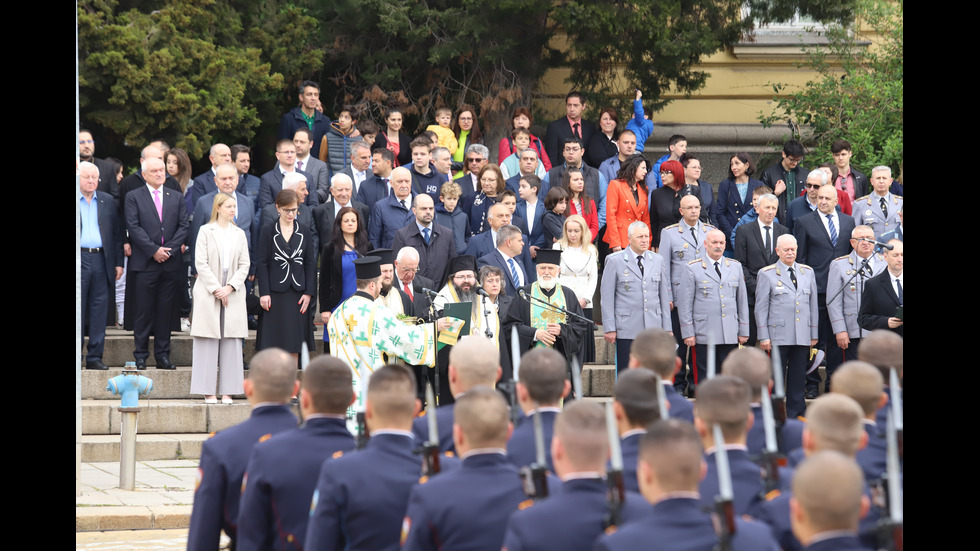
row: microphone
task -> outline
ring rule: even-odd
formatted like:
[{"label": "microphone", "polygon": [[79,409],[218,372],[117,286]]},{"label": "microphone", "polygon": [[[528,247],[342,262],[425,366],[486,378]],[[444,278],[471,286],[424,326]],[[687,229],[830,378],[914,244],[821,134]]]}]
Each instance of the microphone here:
[{"label": "microphone", "polygon": [[895,246],[885,243],[883,243],[874,239],[863,238],[859,238],[858,241],[862,241],[875,244],[875,245],[887,250],[892,250]]},{"label": "microphone", "polygon": [[477,284],[474,285],[474,290],[481,295],[488,298],[491,298],[489,294],[487,292],[482,286],[477,283]]},{"label": "microphone", "polygon": [[529,300],[524,289],[523,288],[519,288],[521,289],[518,289],[519,294],[524,300],[529,301]]}]

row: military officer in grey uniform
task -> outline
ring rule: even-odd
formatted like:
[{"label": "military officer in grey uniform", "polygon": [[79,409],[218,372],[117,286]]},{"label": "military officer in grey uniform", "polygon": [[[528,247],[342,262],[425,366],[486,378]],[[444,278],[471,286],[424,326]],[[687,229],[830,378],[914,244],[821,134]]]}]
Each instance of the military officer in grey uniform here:
[{"label": "military officer in grey uniform", "polygon": [[797,242],[793,235],[786,234],[777,238],[776,251],[779,261],[760,270],[757,279],[755,314],[757,324],[759,345],[764,351],[771,352],[773,344],[779,346],[780,359],[787,370],[786,385],[787,413],[790,418],[803,415],[806,409],[805,394],[805,375],[809,358],[809,349],[818,341],[818,315],[817,292],[814,270],[810,267],[796,262]]},{"label": "military officer in grey uniform", "polygon": [[689,366],[685,363],[688,356],[688,348],[681,336],[676,300],[679,284],[685,276],[687,264],[704,256],[704,242],[707,233],[715,228],[700,221],[701,205],[696,195],[686,195],[680,199],[680,213],[682,217],[681,222],[666,227],[661,230],[658,253],[667,261],[667,272],[675,302],[671,311],[671,322],[674,335],[678,345],[677,352],[682,361],[681,371],[677,376],[676,388],[681,392],[695,383],[696,378],[693,374],[693,363]]},{"label": "military officer in grey uniform", "polygon": [[[853,250],[850,254],[837,258],[830,263],[826,297],[828,314],[835,339],[828,339],[827,362],[827,386],[834,370],[844,362],[857,359],[857,351],[861,339],[867,331],[860,328],[858,318],[860,303],[865,283],[872,277],[879,274],[887,268],[884,258],[874,252],[874,231],[868,226],[862,225],[855,228],[851,235],[851,243]],[[861,269],[865,259],[870,259],[867,266]]]},{"label": "military officer in grey uniform", "polygon": [[871,181],[874,191],[869,195],[855,199],[852,208],[852,215],[855,221],[855,225],[866,225],[871,227],[874,232],[875,239],[880,241],[883,234],[894,230],[901,225],[899,214],[903,206],[903,198],[890,193],[889,189],[892,182],[891,169],[886,166],[878,166],[872,170]]},{"label": "military officer in grey uniform", "polygon": [[616,344],[617,358],[617,372],[627,368],[632,341],[639,332],[647,328],[660,328],[671,332],[670,305],[672,297],[667,270],[667,262],[658,254],[648,250],[650,241],[650,228],[645,222],[635,221],[628,226],[629,247],[607,257],[601,284],[601,291],[604,337],[607,342]]},{"label": "military officer in grey uniform", "polygon": [[705,258],[689,262],[679,280],[679,286],[675,287],[675,305],[680,322],[680,335],[687,346],[694,347],[697,364],[696,383],[706,377],[707,344],[711,335],[716,346],[717,366],[722,363],[729,353],[748,340],[749,332],[749,320],[747,291],[741,264],[735,260],[724,257],[726,241],[724,233],[712,228],[704,241]]}]

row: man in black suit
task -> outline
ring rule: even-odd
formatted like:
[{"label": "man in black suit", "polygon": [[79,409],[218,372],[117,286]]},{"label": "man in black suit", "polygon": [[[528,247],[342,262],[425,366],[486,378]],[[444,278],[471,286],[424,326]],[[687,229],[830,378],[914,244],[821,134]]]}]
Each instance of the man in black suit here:
[{"label": "man in black suit", "polygon": [[[124,210],[126,202],[126,195],[131,191],[140,188],[145,187],[147,183],[142,172],[145,168],[146,164],[149,159],[157,159],[164,162],[164,154],[162,150],[155,145],[151,144],[141,149],[140,160],[140,170],[125,177],[119,182],[117,200],[120,211],[120,217],[125,223],[125,215]],[[174,178],[165,174],[165,178],[164,187],[175,191],[182,194],[181,186]],[[127,283],[134,283],[127,279]]]},{"label": "man in black suit", "polygon": [[396,251],[407,245],[416,249],[420,257],[420,276],[436,281],[444,281],[452,258],[456,255],[456,247],[451,229],[434,222],[435,207],[432,198],[423,192],[414,197],[412,210],[414,215],[414,220],[395,232],[392,249]]},{"label": "man in black suit", "polygon": [[109,162],[94,157],[95,145],[92,133],[88,130],[82,129],[78,132],[79,138],[79,155],[80,161],[90,162],[98,168],[99,172],[98,191],[112,195],[114,198],[118,193],[118,188],[115,171]]},{"label": "man in black suit", "polygon": [[352,200],[352,182],[347,174],[339,173],[332,177],[327,200],[313,209],[313,216],[320,242],[325,244],[331,241],[332,230],[336,220],[336,215],[339,210],[348,206],[356,209],[360,216],[359,224],[366,232],[369,209],[365,204]]},{"label": "man in black suit", "polygon": [[592,136],[597,130],[593,122],[581,118],[587,107],[580,92],[572,90],[566,97],[566,116],[549,123],[546,130],[545,139],[545,148],[546,152],[553,163],[561,158],[562,147],[566,138],[573,137],[580,138],[584,144],[588,144]]},{"label": "man in black suit", "polygon": [[283,178],[287,173],[298,172],[307,180],[307,193],[306,198],[302,203],[314,209],[319,203],[314,185],[307,173],[297,170],[295,166],[296,154],[296,147],[291,139],[277,141],[276,148],[276,157],[278,161],[274,168],[261,176],[259,196],[260,209],[275,203],[275,198],[283,188]]},{"label": "man in black suit", "polygon": [[109,314],[113,312],[114,282],[120,278],[123,272],[122,228],[118,218],[118,209],[112,196],[107,192],[96,192],[100,179],[100,168],[92,162],[81,162],[79,166],[80,190],[79,208],[81,259],[81,299],[83,330],[89,336],[86,369],[106,370],[106,366],[102,361],[106,326]]},{"label": "man in black suit", "polygon": [[[393,153],[386,149],[376,149],[372,154],[371,165],[372,174],[353,190],[358,202],[368,205],[369,210],[376,203],[387,197],[391,194],[390,178],[395,158]],[[355,164],[352,159],[352,166]]]},{"label": "man in black suit", "polygon": [[394,263],[395,273],[397,280],[394,284],[398,286],[400,291],[409,296],[413,306],[414,315],[421,318],[428,318],[429,312],[430,300],[422,290],[423,288],[435,291],[436,283],[432,280],[418,275],[419,267],[419,255],[417,250],[409,245],[395,251],[396,256]]},{"label": "man in black suit", "polygon": [[321,203],[326,200],[329,189],[329,168],[327,164],[311,154],[312,140],[312,133],[309,128],[298,128],[294,133],[293,142],[296,149],[296,169],[309,175],[309,182],[317,197],[317,202]]},{"label": "man in black suit", "polygon": [[[487,219],[491,230],[472,236],[467,246],[466,254],[471,255],[478,259],[495,252],[498,241],[498,233],[501,228],[512,224],[512,215],[507,207],[501,203],[496,203],[488,209]],[[530,247],[528,246],[514,259],[528,277],[525,283],[533,282],[536,278],[535,266],[530,255]],[[530,239],[524,234],[522,238],[524,244],[530,245]],[[509,267],[506,273],[510,274]]]},{"label": "man in black suit", "polygon": [[487,266],[493,266],[501,270],[505,276],[504,294],[514,298],[517,294],[517,289],[532,282],[536,279],[522,261],[524,248],[529,246],[519,227],[512,225],[505,225],[497,231],[497,245],[495,250],[481,257],[477,261],[478,269]]},{"label": "man in black suit", "polygon": [[746,346],[754,346],[757,334],[754,311],[756,283],[759,270],[779,260],[774,248],[778,237],[789,232],[786,227],[774,221],[779,203],[778,198],[772,194],[766,194],[759,198],[758,219],[754,222],[744,224],[735,231],[734,256],[741,264],[744,272],[749,308],[750,334]]},{"label": "man in black suit", "polygon": [[183,195],[170,189],[163,189],[167,173],[162,159],[152,158],[145,161],[143,175],[147,185],[131,191],[126,197],[125,216],[132,252],[128,266],[129,272],[139,274],[139,287],[135,290],[134,358],[138,369],[146,369],[149,334],[153,334],[155,339],[154,352],[158,369],[176,369],[170,358],[170,331],[179,303],[178,299],[184,267],[182,253],[188,235],[189,221]]},{"label": "man in black suit", "polygon": [[902,240],[893,239],[887,243],[892,246],[892,250],[885,250],[884,255],[888,266],[887,270],[869,280],[865,285],[864,292],[859,313],[859,325],[866,330],[888,329],[904,337],[903,326],[903,319],[896,316],[897,309],[904,304],[903,280],[904,248]]},{"label": "man in black suit", "polygon": [[[207,194],[218,191],[215,179],[217,168],[222,165],[232,163],[231,149],[227,145],[220,143],[216,143],[210,149],[209,154],[209,158],[211,165],[210,169],[194,177],[192,189],[192,201],[190,204],[196,206],[199,200]],[[244,188],[238,191],[244,192]]]},{"label": "man in black suit", "polygon": [[[826,304],[826,294],[830,263],[836,258],[847,255],[851,252],[850,236],[855,226],[853,218],[842,214],[837,208],[837,191],[825,171],[815,170],[807,175],[807,186],[820,185],[816,195],[817,211],[811,212],[796,220],[794,233],[798,243],[797,262],[808,265],[814,269],[818,294],[818,307],[819,331],[817,348],[825,351],[829,350],[828,339],[835,339],[831,326]],[[815,399],[818,395],[817,387],[820,383],[820,375],[816,370],[807,375],[806,392],[808,399]]]}]

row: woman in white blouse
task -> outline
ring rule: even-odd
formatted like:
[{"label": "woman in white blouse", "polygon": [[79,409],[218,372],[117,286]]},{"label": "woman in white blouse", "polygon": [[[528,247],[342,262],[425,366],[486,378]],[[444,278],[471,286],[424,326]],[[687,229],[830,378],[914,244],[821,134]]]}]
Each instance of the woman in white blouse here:
[{"label": "woman in white blouse", "polygon": [[[559,281],[560,285],[570,288],[577,296],[587,318],[593,319],[593,299],[598,281],[598,255],[596,247],[592,243],[593,237],[584,217],[577,214],[569,216],[564,222],[562,235],[558,242],[554,243],[553,248],[562,250]],[[585,362],[592,362],[595,358],[595,348],[594,339],[589,336],[586,340]]]}]

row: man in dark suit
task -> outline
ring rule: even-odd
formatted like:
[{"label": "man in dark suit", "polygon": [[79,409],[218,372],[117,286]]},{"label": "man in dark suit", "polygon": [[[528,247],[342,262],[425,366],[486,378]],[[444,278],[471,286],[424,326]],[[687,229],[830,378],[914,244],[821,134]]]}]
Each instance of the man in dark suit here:
[{"label": "man in dark suit", "polygon": [[261,184],[260,178],[249,173],[251,161],[250,158],[250,148],[245,145],[236,144],[231,147],[231,152],[232,160],[239,174],[239,184],[237,189],[240,193],[244,193],[250,200],[253,206],[253,210],[256,220],[260,214],[259,207],[259,192]]},{"label": "man in dark suit", "polygon": [[296,148],[291,139],[277,141],[276,150],[276,157],[278,161],[274,168],[261,176],[259,196],[260,209],[275,203],[276,196],[283,188],[282,184],[284,175],[295,171],[303,174],[307,181],[307,196],[303,203],[311,208],[315,207],[319,204],[314,184],[310,179],[308,174],[302,171],[297,171],[295,166]]},{"label": "man in dark suit", "polygon": [[123,272],[122,228],[118,216],[118,209],[112,196],[106,192],[96,192],[100,179],[99,167],[92,162],[81,162],[79,166],[80,190],[79,208],[81,259],[81,299],[83,330],[89,336],[86,369],[106,370],[107,366],[102,361],[106,326],[109,314],[113,312],[114,282],[120,278]]},{"label": "man in dark suit", "polygon": [[759,270],[776,262],[775,244],[778,237],[789,232],[786,227],[774,221],[778,207],[778,199],[775,195],[767,194],[759,198],[758,218],[755,222],[744,224],[735,231],[734,256],[741,264],[744,272],[749,306],[750,334],[746,346],[752,346],[756,343],[757,332],[754,311],[756,283]]},{"label": "man in dark suit", "polygon": [[903,319],[896,316],[897,309],[904,304],[903,279],[904,249],[903,241],[894,238],[888,244],[892,246],[892,250],[884,250],[884,256],[889,268],[866,283],[859,312],[859,325],[866,330],[888,329],[903,336]]},{"label": "man in dark suit", "polygon": [[357,201],[352,201],[352,183],[347,175],[340,173],[331,178],[330,191],[326,201],[317,206],[312,212],[320,242],[325,244],[331,241],[333,227],[335,223],[337,213],[341,208],[349,206],[357,210],[360,216],[360,227],[367,228],[369,212],[367,205]]},{"label": "man in dark suit", "polygon": [[[489,208],[487,218],[491,230],[472,236],[468,244],[466,253],[479,259],[495,251],[497,247],[498,237],[498,231],[503,227],[512,223],[512,216],[508,208],[499,202]],[[529,246],[525,248],[515,260],[525,271],[529,278],[527,283],[535,281],[535,273],[534,264],[530,257]],[[529,242],[529,237],[522,236],[525,244]],[[507,268],[508,279],[512,279],[509,275],[511,271]]]},{"label": "man in dark suit", "polygon": [[354,193],[359,202],[371,207],[376,203],[387,197],[391,194],[391,187],[389,183],[395,157],[391,151],[386,149],[377,149],[372,154],[371,166],[372,174],[355,188]]},{"label": "man in dark suit", "polygon": [[[145,169],[146,163],[149,159],[157,159],[164,163],[164,154],[162,150],[155,145],[152,144],[145,147],[141,150],[140,161],[140,170],[125,177],[119,182],[117,200],[119,204],[120,214],[120,218],[125,222],[125,216],[124,212],[126,195],[131,191],[146,186],[146,181],[142,172]],[[172,177],[165,174],[165,178],[164,187],[175,191],[182,194],[180,184]]]},{"label": "man in dark suit", "polygon": [[296,169],[308,174],[312,190],[314,190],[319,204],[326,200],[329,189],[329,169],[327,164],[311,154],[312,140],[312,132],[307,128],[299,128],[294,132],[293,141],[296,151]]},{"label": "man in dark suit", "polygon": [[582,118],[587,107],[579,91],[570,91],[566,97],[566,116],[549,123],[546,130],[545,139],[545,149],[548,156],[553,162],[561,157],[561,148],[566,138],[573,137],[580,138],[584,144],[588,144],[592,136],[597,130],[593,123]]},{"label": "man in dark suit", "polygon": [[193,180],[191,205],[196,205],[201,198],[210,193],[219,190],[215,181],[216,171],[219,166],[232,162],[231,151],[227,145],[220,143],[216,143],[210,148],[209,157],[211,164],[210,169],[201,174],[197,175]]},{"label": "man in dark suit", "polygon": [[356,197],[363,183],[374,176],[374,172],[372,172],[372,154],[369,146],[364,141],[356,141],[350,144],[350,161],[344,169],[331,175],[344,174],[351,178],[353,185],[353,196]]},{"label": "man in dark suit", "polygon": [[485,266],[495,266],[505,274],[507,284],[504,289],[504,293],[512,298],[517,295],[517,289],[532,282],[536,279],[532,270],[523,261],[525,256],[524,251],[526,247],[526,239],[517,226],[507,225],[501,227],[497,233],[497,245],[493,251],[477,259],[478,268]]},{"label": "man in dark suit", "polygon": [[79,160],[92,163],[98,168],[99,172],[98,191],[109,194],[114,197],[118,194],[118,186],[115,171],[109,163],[102,159],[94,158],[95,145],[92,133],[88,130],[82,129],[78,132],[79,138]]},{"label": "man in dark suit", "polygon": [[393,242],[392,249],[397,251],[406,246],[411,246],[418,251],[420,258],[420,270],[419,275],[437,281],[444,281],[451,260],[456,254],[456,247],[451,230],[434,222],[435,207],[432,198],[426,194],[417,194],[413,201],[414,220],[404,227],[395,232]]},{"label": "man in dark suit", "polygon": [[[803,216],[795,221],[795,234],[798,244],[797,261],[812,267],[815,271],[818,296],[819,341],[817,347],[826,352],[829,348],[828,339],[834,339],[826,304],[826,294],[830,263],[836,258],[847,255],[851,252],[850,236],[855,226],[853,218],[843,214],[837,208],[837,191],[824,171],[814,170],[807,176],[807,185],[822,184],[817,191],[817,204],[818,210]],[[807,375],[807,399],[815,399],[818,395],[817,387],[820,383],[820,375],[816,370]]]},{"label": "man in dark suit", "polygon": [[125,216],[132,252],[128,267],[130,272],[139,274],[139,286],[135,291],[134,358],[138,369],[146,369],[149,334],[155,336],[154,351],[158,369],[176,369],[169,356],[171,325],[177,312],[178,303],[176,299],[180,290],[183,265],[183,248],[188,237],[189,221],[183,196],[178,192],[162,188],[166,179],[166,169],[162,160],[154,158],[146,160],[143,175],[147,185],[136,189],[126,195]]},{"label": "man in dark suit", "polygon": [[[214,200],[218,193],[224,193],[236,199],[237,212],[234,220],[235,224],[245,232],[248,244],[251,261],[254,268],[255,258],[253,251],[252,244],[258,236],[258,224],[255,214],[255,210],[250,199],[239,191],[235,192],[239,182],[237,170],[233,164],[229,163],[218,166],[216,170],[215,181],[217,189],[205,195],[197,201],[192,219],[188,247],[189,255],[193,258],[197,237],[201,227],[210,222]],[[191,262],[192,268],[195,263]]]}]

